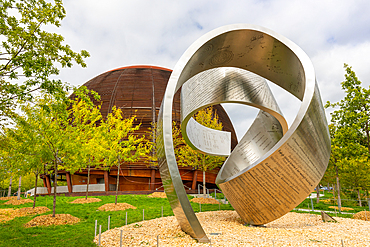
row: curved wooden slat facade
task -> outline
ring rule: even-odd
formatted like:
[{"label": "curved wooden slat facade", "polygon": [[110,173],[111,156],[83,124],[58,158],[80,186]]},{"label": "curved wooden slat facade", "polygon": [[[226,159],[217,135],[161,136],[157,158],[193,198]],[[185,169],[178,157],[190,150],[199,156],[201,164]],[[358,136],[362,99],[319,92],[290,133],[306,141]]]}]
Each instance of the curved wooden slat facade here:
[{"label": "curved wooden slat facade", "polygon": [[[156,122],[158,113],[168,80],[172,71],[169,69],[152,66],[143,66],[141,65],[124,67],[112,70],[99,75],[84,84],[88,89],[96,91],[100,95],[102,104],[101,111],[104,118],[111,112],[113,105],[121,109],[125,117],[130,117],[135,114],[137,119],[136,123],[142,125],[136,133],[141,134],[146,133],[152,122]],[[127,193],[148,193],[158,190],[163,190],[160,175],[158,169],[154,166],[150,167],[145,161],[140,161],[131,164],[121,165],[121,169],[119,185],[120,194]],[[94,184],[105,183],[105,194],[108,194],[115,189],[117,172],[117,168],[112,168],[109,172],[97,169],[91,169],[91,175],[90,184]],[[189,167],[181,167],[180,171],[184,184],[190,193],[194,193],[197,188],[197,183],[202,183],[202,177],[200,172]],[[69,193],[72,193],[72,185],[79,185],[87,183],[87,170],[73,174],[63,171],[57,171],[67,181]],[[232,149],[237,145],[237,139],[231,121],[220,104],[214,107],[225,130],[232,132]],[[173,105],[173,117],[174,121],[180,122],[180,95],[178,91],[175,97]],[[215,180],[218,170],[207,172],[206,177],[207,187],[216,189]],[[43,176],[45,187],[50,188],[50,178],[45,175]]]}]

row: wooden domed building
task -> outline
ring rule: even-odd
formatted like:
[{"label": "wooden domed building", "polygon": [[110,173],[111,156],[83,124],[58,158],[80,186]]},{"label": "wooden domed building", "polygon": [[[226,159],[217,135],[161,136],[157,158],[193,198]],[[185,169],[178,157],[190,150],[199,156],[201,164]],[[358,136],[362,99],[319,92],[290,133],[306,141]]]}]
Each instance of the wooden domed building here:
[{"label": "wooden domed building", "polygon": [[[137,118],[137,124],[141,124],[139,131],[140,134],[145,134],[151,126],[153,122],[156,122],[158,114],[167,83],[172,71],[169,69],[152,66],[128,66],[109,71],[97,76],[84,84],[88,89],[96,91],[100,95],[102,104],[101,111],[104,118],[111,111],[113,106],[121,109],[125,117],[130,117],[135,114]],[[149,165],[143,161],[138,162],[125,165],[121,165],[121,169],[118,189],[120,194],[129,193],[149,193],[163,190],[162,184],[158,167]],[[93,194],[107,194],[114,193],[116,185],[117,168],[113,168],[109,171],[105,171],[97,169],[91,169],[91,174],[89,190]],[[58,193],[72,193],[77,194],[86,190],[87,178],[87,170],[70,174],[65,171],[58,171],[62,179],[67,181],[66,191],[62,192],[57,190]],[[181,176],[186,189],[190,193],[195,193],[198,183],[202,184],[202,179],[201,172],[189,167],[179,167]],[[220,104],[214,107],[225,130],[232,133],[232,149],[237,143],[237,139],[230,120]],[[173,120],[180,123],[180,96],[179,92],[175,96],[173,108]],[[206,181],[208,188],[216,188],[215,181],[217,171],[207,172]],[[50,177],[44,174],[43,179],[49,193],[51,192]]]}]

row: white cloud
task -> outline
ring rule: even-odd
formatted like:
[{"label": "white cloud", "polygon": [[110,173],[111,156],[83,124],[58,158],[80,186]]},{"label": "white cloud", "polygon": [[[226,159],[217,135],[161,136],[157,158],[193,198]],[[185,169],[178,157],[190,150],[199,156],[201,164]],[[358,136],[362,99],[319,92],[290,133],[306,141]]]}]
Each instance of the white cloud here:
[{"label": "white cloud", "polygon": [[[65,5],[67,16],[58,31],[65,37],[66,41],[75,50],[86,49],[91,53],[91,57],[86,60],[88,68],[82,69],[77,66],[71,69],[62,70],[60,77],[64,81],[68,81],[75,85],[80,85],[100,74],[111,69],[134,64],[148,64],[166,67],[172,69],[185,50],[196,40],[204,34],[220,26],[237,23],[248,23],[263,26],[284,35],[302,48],[311,59],[316,70],[317,79],[321,92],[323,101],[338,101],[344,96],[339,84],[344,78],[343,63],[349,63],[367,88],[370,82],[370,30],[368,26],[370,22],[370,6],[366,0],[347,1],[343,0],[310,1],[284,0],[213,1],[209,0],[205,1],[149,1],[135,0],[127,1],[112,0],[108,1],[90,0],[66,0]],[[276,98],[290,124],[298,111],[297,104],[283,93],[273,90]],[[247,118],[237,116],[234,120],[236,129],[247,125]]]}]

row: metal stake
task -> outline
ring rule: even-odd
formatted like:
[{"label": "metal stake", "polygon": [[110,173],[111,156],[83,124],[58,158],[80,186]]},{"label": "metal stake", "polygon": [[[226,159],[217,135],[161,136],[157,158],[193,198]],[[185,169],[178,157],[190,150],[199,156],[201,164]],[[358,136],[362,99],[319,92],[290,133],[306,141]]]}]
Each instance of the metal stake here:
[{"label": "metal stake", "polygon": [[342,238],[341,241],[342,247],[344,247],[344,245],[345,247],[344,242]]},{"label": "metal stake", "polygon": [[97,220],[95,220],[95,230],[94,237],[96,237],[97,233]]},{"label": "metal stake", "polygon": [[120,230],[120,247],[122,247],[122,240],[123,230]]},{"label": "metal stake", "polygon": [[365,209],[365,215],[366,221],[368,221],[367,216],[367,211]]},{"label": "metal stake", "polygon": [[157,235],[157,247],[159,247],[159,235]]},{"label": "metal stake", "polygon": [[143,210],[143,222],[144,220],[144,208]]},{"label": "metal stake", "polygon": [[110,214],[108,217],[108,230],[110,230]]},{"label": "metal stake", "polygon": [[314,212],[313,200],[312,199],[311,194],[310,196],[311,202],[312,212]]},{"label": "metal stake", "polygon": [[101,225],[99,225],[99,237],[98,246],[101,246]]},{"label": "metal stake", "polygon": [[125,225],[127,225],[127,210],[126,212]]}]

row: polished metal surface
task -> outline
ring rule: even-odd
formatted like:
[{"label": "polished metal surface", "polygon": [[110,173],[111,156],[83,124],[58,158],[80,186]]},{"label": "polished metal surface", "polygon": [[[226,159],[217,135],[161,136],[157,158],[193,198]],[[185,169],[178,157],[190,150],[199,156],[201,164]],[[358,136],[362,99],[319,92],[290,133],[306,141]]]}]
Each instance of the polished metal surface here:
[{"label": "polished metal surface", "polygon": [[[245,104],[261,109],[253,124],[227,159],[218,174],[216,182],[234,208],[246,223],[256,225],[268,223],[282,216],[291,210],[307,197],[323,176],[327,166],[330,154],[330,139],[326,120],[312,64],[306,54],[296,45],[284,37],[270,30],[258,26],[243,24],[237,24],[222,27],[209,32],[193,43],[180,59],[172,73],[162,102],[158,124],[158,160],[163,183],[172,208],[182,229],[201,242],[209,241],[193,211],[186,195],[177,166],[173,148],[172,135],[172,103],[175,92],[182,86],[182,133],[188,144],[198,151],[214,155],[228,155],[228,148],[222,145],[213,146],[212,141],[218,138],[227,142],[227,136],[216,132],[212,134],[204,134],[203,128],[190,128],[188,123],[193,124],[192,115],[198,110],[213,104],[229,102]],[[266,83],[261,77],[265,78],[284,89],[302,102],[298,114],[289,129]]]}]

